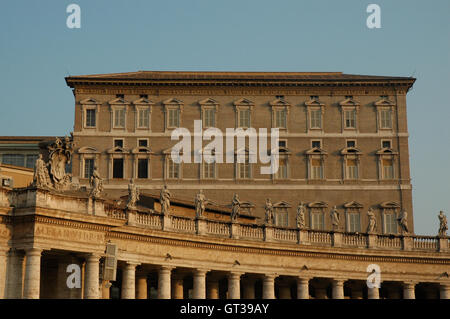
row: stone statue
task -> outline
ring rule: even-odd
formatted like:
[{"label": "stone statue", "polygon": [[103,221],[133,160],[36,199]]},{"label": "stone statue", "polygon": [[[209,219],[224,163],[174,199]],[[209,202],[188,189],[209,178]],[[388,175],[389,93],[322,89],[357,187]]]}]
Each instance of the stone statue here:
[{"label": "stone statue", "polygon": [[339,216],[339,212],[337,210],[336,206],[334,206],[330,213],[333,229],[337,229],[339,226],[339,221],[340,223]]},{"label": "stone statue", "polygon": [[399,218],[397,218],[397,220],[401,228],[403,234],[404,233],[408,233],[407,218],[407,212],[403,210]]},{"label": "stone statue", "polygon": [[134,182],[132,178],[128,187],[128,202],[126,207],[129,209],[136,209],[136,204],[139,199],[139,191]]},{"label": "stone statue", "polygon": [[169,213],[170,205],[170,200],[171,194],[167,187],[167,185],[164,185],[164,186],[160,193],[160,198],[161,212],[163,215],[167,215]]},{"label": "stone statue", "polygon": [[90,183],[91,189],[90,196],[95,198],[99,198],[101,193],[103,190],[103,183],[97,168],[95,165],[94,168],[91,178],[90,176]]},{"label": "stone statue", "polygon": [[274,222],[273,205],[269,197],[266,199],[265,208],[265,220],[267,224],[272,225]]},{"label": "stone statue", "polygon": [[367,214],[368,218],[368,222],[367,233],[374,233],[376,229],[376,218],[372,208],[369,208]]},{"label": "stone statue", "polygon": [[238,221],[237,220],[238,215],[239,217],[240,211],[240,207],[241,203],[239,199],[239,197],[237,193],[235,193],[232,201],[232,205],[231,218],[232,222]]},{"label": "stone statue", "polygon": [[439,236],[441,237],[445,237],[448,229],[447,218],[443,211],[440,211],[439,215],[438,216],[440,222],[439,231]]},{"label": "stone statue", "polygon": [[297,208],[297,213],[296,217],[297,227],[301,229],[305,228],[305,207],[303,203],[304,202],[300,202]]},{"label": "stone statue", "polygon": [[201,188],[199,192],[196,196],[195,199],[195,203],[196,217],[199,218],[203,217],[203,214],[205,210],[205,206],[207,202],[207,201],[202,189]]},{"label": "stone statue", "polygon": [[33,185],[39,188],[49,188],[51,187],[51,183],[48,171],[47,165],[42,158],[42,154],[39,154],[39,156],[35,163],[34,173],[33,180]]}]

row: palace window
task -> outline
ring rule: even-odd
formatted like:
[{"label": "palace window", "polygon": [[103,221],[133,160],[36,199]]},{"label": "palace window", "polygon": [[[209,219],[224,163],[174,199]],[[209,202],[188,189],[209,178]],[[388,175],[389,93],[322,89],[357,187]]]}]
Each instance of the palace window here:
[{"label": "palace window", "polygon": [[114,124],[114,128],[124,128],[125,126],[125,108],[118,108],[114,110],[113,115],[114,113],[114,118],[113,122]]},{"label": "palace window", "polygon": [[288,227],[288,211],[287,207],[275,207],[274,210],[274,223],[276,226],[283,227]]},{"label": "palace window", "polygon": [[248,158],[247,157],[244,163],[237,163],[238,167],[238,175],[240,179],[248,179],[251,177],[250,172],[251,165],[248,160]]},{"label": "palace window", "polygon": [[391,109],[381,109],[380,112],[380,127],[383,129],[392,129],[392,113]]},{"label": "palace window", "polygon": [[311,228],[314,230],[323,230],[324,228],[324,213],[322,212],[312,212],[311,215]]},{"label": "palace window", "polygon": [[239,113],[239,120],[238,118],[239,127],[244,128],[249,128],[250,126],[250,110],[248,109],[241,109],[243,110],[239,110],[238,115]]},{"label": "palace window", "polygon": [[350,110],[345,110],[344,113],[344,120],[345,128],[349,128],[356,129],[356,110],[354,109]]},{"label": "palace window", "polygon": [[396,213],[394,212],[385,212],[384,215],[384,219],[385,233],[388,234],[397,234],[397,225],[398,227]]},{"label": "palace window", "polygon": [[169,109],[168,112],[168,127],[170,128],[174,128],[179,127],[180,120],[179,111],[178,109]]},{"label": "palace window", "polygon": [[322,127],[322,111],[319,109],[311,109],[310,112],[310,128],[313,129],[321,129]]},{"label": "palace window", "polygon": [[285,110],[276,110],[275,113],[275,127],[280,128],[286,128],[286,121],[287,115]]},{"label": "palace window", "polygon": [[320,159],[311,159],[311,179],[323,179],[323,169],[322,164]]},{"label": "palace window", "polygon": [[139,139],[138,142],[138,146],[141,147],[148,147],[148,140],[146,139]]},{"label": "palace window", "polygon": [[393,179],[394,177],[394,173],[393,160],[391,159],[382,159],[382,165],[383,179]]},{"label": "palace window", "polygon": [[347,140],[346,143],[346,147],[349,148],[355,148],[356,146],[356,141],[354,140]]},{"label": "palace window", "polygon": [[94,109],[86,109],[85,121],[85,127],[87,127],[91,128],[96,126],[96,110]]},{"label": "palace window", "polygon": [[215,163],[211,163],[203,162],[202,166],[203,168],[203,178],[206,179],[214,179],[215,177]]},{"label": "palace window", "polygon": [[137,169],[138,176],[136,177],[144,179],[148,178],[148,159],[146,158],[144,159],[138,159],[138,171]]},{"label": "palace window", "polygon": [[180,178],[180,164],[178,163],[176,163],[169,157],[167,162],[168,164],[167,174],[169,179],[176,179]]},{"label": "palace window", "polygon": [[288,176],[288,169],[287,158],[279,158],[279,166],[278,170],[276,174],[276,178],[279,179],[286,179]]},{"label": "palace window", "polygon": [[123,139],[114,139],[114,147],[118,147],[122,148],[124,147],[124,143]]},{"label": "palace window", "polygon": [[113,178],[118,179],[122,179],[124,175],[124,159],[122,158],[114,158],[113,161]]},{"label": "palace window", "polygon": [[25,155],[21,154],[3,154],[2,163],[5,164],[23,167],[25,167]]},{"label": "palace window", "polygon": [[360,213],[358,212],[349,212],[348,214],[347,212],[348,224],[348,231],[351,232],[359,232],[361,231],[360,222]]},{"label": "palace window", "polygon": [[149,113],[150,115],[149,109],[138,109],[138,113],[137,111],[138,117],[138,128],[149,128]]},{"label": "palace window", "polygon": [[391,141],[389,140],[383,140],[382,143],[382,148],[392,149],[391,148]]},{"label": "palace window", "polygon": [[349,179],[358,179],[358,167],[357,160],[355,159],[346,159],[346,174],[347,174],[346,178]]},{"label": "palace window", "polygon": [[[36,161],[39,156],[38,155],[34,155],[30,154],[26,156],[26,163],[25,167],[29,168],[33,168],[34,169]],[[68,171],[67,168],[66,171]]]},{"label": "palace window", "polygon": [[94,164],[95,162],[93,158],[86,158],[84,161],[84,178],[90,179],[89,178],[92,176],[94,168]]},{"label": "palace window", "polygon": [[211,108],[205,108],[203,111],[203,126],[204,128],[215,127],[215,109]]}]

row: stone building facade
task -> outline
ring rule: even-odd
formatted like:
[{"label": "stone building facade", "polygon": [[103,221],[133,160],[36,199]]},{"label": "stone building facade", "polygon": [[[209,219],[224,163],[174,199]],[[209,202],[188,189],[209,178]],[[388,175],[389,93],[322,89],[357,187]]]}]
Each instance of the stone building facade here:
[{"label": "stone building facade", "polygon": [[[268,196],[274,205],[277,226],[294,227],[297,207],[301,201],[307,206],[306,226],[319,230],[332,230],[330,211],[335,205],[340,217],[339,231],[362,232],[368,227],[366,212],[373,208],[377,222],[377,232],[381,234],[397,234],[401,232],[396,222],[403,210],[410,216],[407,221],[410,232],[414,232],[409,161],[406,95],[414,82],[415,78],[353,75],[336,72],[325,73],[267,72],[141,72],[66,77],[66,83],[74,90],[75,108],[73,175],[79,178],[80,185],[87,185],[94,166],[98,166],[107,193],[113,196],[123,195],[131,177],[140,189],[149,195],[156,194],[166,184],[177,199],[192,199],[199,189],[203,189],[207,197],[221,205],[229,206],[234,193],[239,193],[240,198],[250,203],[253,216],[263,218],[265,201]],[[280,128],[280,169],[276,175],[260,174],[261,162],[247,164],[229,163],[184,163],[177,165],[170,161],[171,147],[179,141],[171,141],[171,132],[178,127],[183,127],[194,133],[194,120],[202,120],[203,128],[216,127],[225,132],[227,128]],[[210,141],[203,141],[203,147]]]}]

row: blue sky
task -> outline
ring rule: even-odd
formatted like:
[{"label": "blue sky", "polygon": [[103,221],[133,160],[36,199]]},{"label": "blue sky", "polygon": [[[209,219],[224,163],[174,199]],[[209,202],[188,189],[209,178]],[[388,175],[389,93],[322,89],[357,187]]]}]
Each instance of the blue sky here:
[{"label": "blue sky", "polygon": [[[448,166],[450,155],[450,113],[448,93],[450,86],[450,0],[420,1],[404,0],[388,1],[334,0],[285,1],[248,0],[120,1],[104,0],[42,1],[3,0],[0,5],[0,135],[62,135],[72,131],[74,111],[73,97],[63,78],[68,75],[122,72],[141,70],[218,70],[241,71],[338,71],[357,74],[412,76],[418,79],[408,97],[408,121],[410,137],[410,156],[414,203],[415,231],[420,234],[436,235],[438,226],[437,214],[442,208],[450,218],[450,170]],[[71,2],[81,6],[81,29],[68,29],[66,8]],[[366,8],[371,2],[381,6],[381,29],[368,29]]]}]

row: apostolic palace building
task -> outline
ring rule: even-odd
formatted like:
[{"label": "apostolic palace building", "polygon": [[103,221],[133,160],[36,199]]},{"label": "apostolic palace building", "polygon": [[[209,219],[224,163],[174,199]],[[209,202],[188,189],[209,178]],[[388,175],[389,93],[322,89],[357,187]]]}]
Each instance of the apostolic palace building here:
[{"label": "apostolic palace building", "polygon": [[[75,121],[71,137],[38,138],[40,152],[28,153],[17,149],[20,143],[13,138],[0,139],[6,146],[0,148],[0,247],[0,298],[152,298],[307,299],[450,298],[450,246],[445,213],[432,212],[429,217],[436,220],[436,236],[417,236],[414,231],[411,181],[409,159],[406,95],[416,79],[408,77],[353,75],[336,72],[166,72],[141,71],[137,72],[66,77],[66,84],[73,90]],[[191,134],[193,149],[183,149],[183,155],[192,155],[192,161],[177,162],[171,155],[175,143],[172,133],[180,129]],[[258,152],[253,150],[250,136],[240,148],[234,135],[229,140],[226,131],[258,132]],[[5,177],[17,164],[28,167],[21,176],[31,176],[27,186],[14,187],[14,177]],[[261,169],[270,165],[262,160],[261,152],[269,158],[278,149],[278,170],[271,175]],[[205,155],[209,153],[224,161],[208,162]],[[274,128],[278,128],[279,136],[275,146],[272,137]],[[223,148],[207,149],[213,141]],[[232,140],[233,152],[224,146]],[[207,134],[222,131],[224,136]],[[261,129],[267,129],[267,136],[260,134]]]}]

